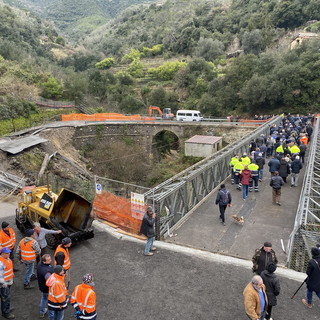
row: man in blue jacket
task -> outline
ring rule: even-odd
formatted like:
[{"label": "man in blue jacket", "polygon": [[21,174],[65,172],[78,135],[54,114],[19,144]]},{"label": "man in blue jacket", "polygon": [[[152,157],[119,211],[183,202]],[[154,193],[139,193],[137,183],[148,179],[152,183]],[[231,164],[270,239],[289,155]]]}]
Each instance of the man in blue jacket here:
[{"label": "man in blue jacket", "polygon": [[269,172],[270,172],[272,176],[274,173],[274,172],[278,171],[280,167],[280,163],[279,159],[274,156],[268,163],[269,168]]},{"label": "man in blue jacket", "polygon": [[216,205],[219,205],[220,216],[221,222],[224,226],[225,224],[225,211],[227,207],[227,206],[231,206],[232,196],[231,198],[231,193],[225,188],[225,184],[221,184],[220,189],[217,195],[216,200]]},{"label": "man in blue jacket", "polygon": [[48,254],[44,254],[41,258],[41,260],[38,265],[37,268],[37,276],[39,288],[41,292],[40,309],[40,318],[44,318],[48,310],[47,308],[48,298],[49,287],[46,285],[46,281],[54,271],[53,267],[51,264],[51,256]]},{"label": "man in blue jacket", "polygon": [[291,187],[295,186],[296,188],[297,186],[299,173],[303,166],[300,160],[300,157],[298,156],[296,156],[294,160],[291,164]]}]

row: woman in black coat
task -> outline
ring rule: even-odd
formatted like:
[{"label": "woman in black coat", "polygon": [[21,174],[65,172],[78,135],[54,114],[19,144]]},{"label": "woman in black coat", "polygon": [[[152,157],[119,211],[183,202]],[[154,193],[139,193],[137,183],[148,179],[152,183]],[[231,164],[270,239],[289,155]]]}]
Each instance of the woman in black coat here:
[{"label": "woman in black coat", "polygon": [[284,182],[287,183],[287,177],[290,173],[290,167],[289,163],[284,159],[286,158],[282,158],[280,162],[279,175],[280,176],[281,176]]},{"label": "woman in black coat", "polygon": [[306,272],[308,276],[306,284],[307,284],[307,299],[302,299],[303,303],[310,308],[312,308],[312,296],[314,291],[320,299],[320,249],[318,248],[313,248],[311,249],[312,259],[309,261]]},{"label": "woman in black coat", "polygon": [[275,269],[277,268],[275,263],[274,262],[270,262],[267,266],[266,270],[264,270],[261,274],[261,276],[266,287],[266,292],[268,300],[267,314],[266,315],[265,319],[269,320],[270,319],[271,320],[271,316],[272,308],[273,306],[277,305],[277,296],[279,295],[280,291],[280,283],[278,278],[274,273]]}]

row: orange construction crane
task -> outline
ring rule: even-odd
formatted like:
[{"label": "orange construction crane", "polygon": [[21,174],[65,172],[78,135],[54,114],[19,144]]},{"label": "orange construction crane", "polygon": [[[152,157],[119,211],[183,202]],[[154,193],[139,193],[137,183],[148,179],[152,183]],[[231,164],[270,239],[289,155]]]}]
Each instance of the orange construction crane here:
[{"label": "orange construction crane", "polygon": [[154,111],[158,112],[159,116],[163,119],[167,119],[172,120],[174,119],[174,115],[171,111],[171,108],[164,108],[163,111],[158,107],[156,106],[149,106],[149,116],[152,117],[153,115],[153,111]]}]

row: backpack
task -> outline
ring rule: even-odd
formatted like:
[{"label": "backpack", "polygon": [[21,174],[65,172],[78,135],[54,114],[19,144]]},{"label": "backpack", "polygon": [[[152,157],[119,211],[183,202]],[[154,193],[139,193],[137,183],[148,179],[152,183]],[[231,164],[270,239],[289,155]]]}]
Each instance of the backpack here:
[{"label": "backpack", "polygon": [[223,205],[227,205],[229,202],[229,191],[227,190],[223,191],[222,189],[221,191],[221,195],[222,203]]}]

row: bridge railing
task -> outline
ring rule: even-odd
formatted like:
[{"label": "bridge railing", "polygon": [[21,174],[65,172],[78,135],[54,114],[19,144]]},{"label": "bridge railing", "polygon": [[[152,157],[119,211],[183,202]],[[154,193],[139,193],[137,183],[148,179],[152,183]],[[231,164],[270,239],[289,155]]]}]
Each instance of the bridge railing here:
[{"label": "bridge railing", "polygon": [[153,205],[157,213],[156,228],[156,238],[159,239],[164,236],[170,235],[171,231],[182,223],[197,205],[213,190],[224,180],[229,176],[230,172],[229,164],[231,157],[235,154],[242,154],[248,151],[251,140],[263,134],[269,135],[269,130],[272,125],[280,123],[282,117],[279,116],[274,118],[262,125],[240,141],[230,144],[213,155],[199,162],[152,189],[144,194],[146,201],[151,205]]},{"label": "bridge railing", "polygon": [[288,267],[297,271],[305,271],[308,261],[312,258],[311,255],[310,249],[320,242],[320,127],[320,119],[319,116],[316,120],[314,127],[313,137],[309,146],[309,151],[308,162],[304,179],[295,221],[294,227],[289,239],[287,253],[288,251],[288,256],[287,263]]}]

